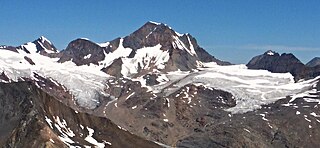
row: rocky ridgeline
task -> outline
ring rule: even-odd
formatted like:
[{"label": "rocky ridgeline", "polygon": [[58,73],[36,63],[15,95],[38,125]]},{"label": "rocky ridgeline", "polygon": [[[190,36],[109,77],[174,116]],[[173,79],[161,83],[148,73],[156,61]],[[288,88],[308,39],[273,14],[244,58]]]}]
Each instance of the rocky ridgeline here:
[{"label": "rocky ridgeline", "polygon": [[[86,39],[77,39],[69,43],[66,49],[59,52],[50,41],[43,37],[18,47],[2,46],[0,48],[18,53],[23,52],[27,54],[23,59],[31,65],[38,65],[28,54],[39,53],[44,56],[58,58],[58,64],[72,62],[77,66],[87,66],[91,68],[98,68],[98,72],[104,72],[110,75],[103,82],[104,89],[99,94],[96,106],[92,109],[81,106],[70,89],[50,77],[33,72],[31,77],[22,77],[14,81],[3,71],[0,76],[0,145],[7,147],[70,147],[74,146],[111,147],[158,147],[162,146],[185,147],[315,147],[319,146],[320,114],[319,106],[320,98],[320,84],[319,79],[313,79],[310,83],[314,84],[303,94],[287,96],[272,103],[262,105],[253,111],[233,114],[227,110],[236,106],[242,98],[238,98],[231,92],[199,83],[184,82],[190,80],[199,81],[196,76],[205,73],[205,62],[215,62],[219,65],[229,65],[230,63],[219,60],[212,56],[197,44],[196,39],[189,34],[179,34],[166,24],[148,22],[136,31],[125,37],[99,44]],[[290,73],[294,76],[296,81],[315,78],[320,75],[320,68],[314,64],[303,65],[293,54],[280,54],[272,51],[268,51],[262,55],[254,57],[246,66],[251,69],[263,69],[279,73]],[[234,75],[224,74],[229,78],[221,77],[225,79],[234,79]],[[237,77],[249,82],[249,77],[241,77]],[[220,80],[219,77],[210,79],[211,81]],[[219,85],[226,85],[227,81],[222,81]],[[84,80],[78,72],[74,74]]]}]

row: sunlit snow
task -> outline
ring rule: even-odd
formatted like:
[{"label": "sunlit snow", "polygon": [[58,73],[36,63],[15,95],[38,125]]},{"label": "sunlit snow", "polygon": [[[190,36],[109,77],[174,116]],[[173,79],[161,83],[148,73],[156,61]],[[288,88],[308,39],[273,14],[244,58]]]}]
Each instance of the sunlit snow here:
[{"label": "sunlit snow", "polygon": [[[0,50],[0,71],[4,71],[8,77],[14,81],[17,81],[20,77],[34,78],[34,73],[50,78],[50,77],[58,82],[68,88],[79,104],[81,106],[89,108],[93,108],[99,103],[99,99],[100,95],[105,95],[102,93],[105,86],[104,83],[110,76],[102,72],[97,68],[93,66],[77,66],[72,62],[58,63],[57,60],[59,59],[54,59],[44,56],[42,56],[36,53],[30,54],[22,53],[24,52],[17,53],[10,51],[4,50]],[[36,65],[30,65],[24,58],[25,55],[31,58]]]},{"label": "sunlit snow", "polygon": [[[207,68],[200,68],[199,72],[188,73],[184,72],[172,72],[167,74],[167,76],[170,80],[168,83],[154,86],[151,87],[152,91],[158,92],[166,87],[165,93],[169,95],[178,90],[182,87],[188,84],[193,84],[202,85],[206,87],[210,87],[221,90],[229,92],[235,96],[237,105],[227,110],[233,113],[241,113],[253,110],[259,108],[264,104],[268,104],[290,95],[300,94],[304,92],[309,91],[312,86],[320,79],[320,77],[311,80],[295,83],[291,74],[287,73],[272,73],[265,70],[250,70],[244,65],[220,66],[213,63],[206,63]],[[174,87],[166,88],[168,86],[174,84]]]}]

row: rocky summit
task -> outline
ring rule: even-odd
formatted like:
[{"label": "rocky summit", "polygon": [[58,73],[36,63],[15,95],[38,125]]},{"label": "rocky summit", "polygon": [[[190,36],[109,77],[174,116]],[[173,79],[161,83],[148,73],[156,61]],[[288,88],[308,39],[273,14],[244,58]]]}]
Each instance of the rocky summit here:
[{"label": "rocky summit", "polygon": [[163,23],[147,22],[141,27],[127,36],[102,43],[98,43],[84,38],[75,39],[69,43],[65,50],[60,51],[55,48],[54,44],[43,36],[36,40],[17,47],[0,45],[0,146],[5,147],[129,147],[248,147],[252,148],[261,147],[316,147],[320,145],[320,67],[313,64],[304,64],[291,53],[280,54],[274,51],[268,51],[261,55],[255,57],[246,65],[235,65],[217,58],[211,55],[197,43],[196,39],[191,34],[181,34],[175,31],[169,26]]},{"label": "rocky summit", "polygon": [[306,66],[311,67],[315,67],[320,65],[320,57],[316,57],[314,58],[306,64]]}]

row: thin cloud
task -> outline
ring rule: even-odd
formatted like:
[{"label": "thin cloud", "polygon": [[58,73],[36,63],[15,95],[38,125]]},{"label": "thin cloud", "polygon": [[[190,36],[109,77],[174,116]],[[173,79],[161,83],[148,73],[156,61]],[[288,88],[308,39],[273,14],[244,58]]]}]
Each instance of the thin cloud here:
[{"label": "thin cloud", "polygon": [[320,51],[320,47],[310,47],[294,46],[276,45],[260,45],[250,44],[248,45],[224,45],[208,46],[204,46],[205,48],[218,49],[234,49],[251,50],[263,50],[263,51],[267,50],[271,50],[280,51],[278,50],[284,51],[282,50],[289,51]]}]

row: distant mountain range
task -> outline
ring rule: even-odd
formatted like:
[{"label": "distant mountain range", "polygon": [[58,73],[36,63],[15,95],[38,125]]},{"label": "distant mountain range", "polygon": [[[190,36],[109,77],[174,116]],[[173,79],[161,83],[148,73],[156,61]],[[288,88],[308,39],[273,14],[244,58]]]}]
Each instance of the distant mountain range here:
[{"label": "distant mountain range", "polygon": [[247,65],[236,65],[218,59],[211,55],[197,43],[196,39],[189,34],[179,34],[166,24],[153,22],[148,22],[128,36],[103,43],[96,43],[87,39],[81,38],[71,41],[65,50],[59,51],[54,44],[43,36],[36,40],[17,47],[9,46],[0,46],[0,142],[3,147],[147,147],[316,147],[320,144],[320,112],[319,108],[320,98],[320,58],[315,58],[305,65],[291,53],[280,54],[274,51],[267,51],[263,54],[252,58]]}]

